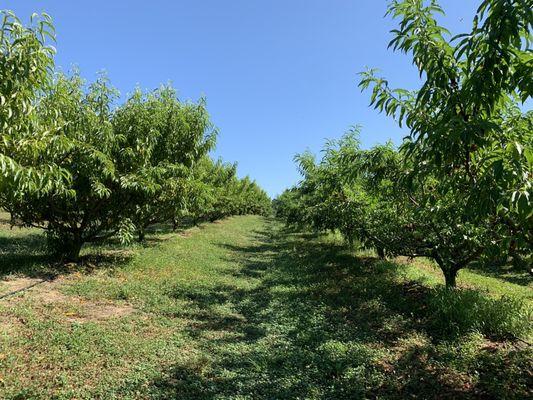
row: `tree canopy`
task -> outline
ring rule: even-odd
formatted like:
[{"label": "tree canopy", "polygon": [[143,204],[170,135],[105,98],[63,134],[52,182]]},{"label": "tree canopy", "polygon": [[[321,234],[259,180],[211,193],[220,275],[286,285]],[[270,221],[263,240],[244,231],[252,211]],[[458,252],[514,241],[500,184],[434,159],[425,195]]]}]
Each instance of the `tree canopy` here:
[{"label": "tree canopy", "polygon": [[24,26],[11,12],[4,12],[0,38],[1,53],[0,62],[0,124],[2,131],[0,146],[0,207],[9,211],[13,219],[27,226],[35,226],[45,230],[51,250],[67,260],[77,260],[83,244],[115,236],[125,243],[131,241],[136,234],[142,241],[148,225],[170,221],[176,226],[180,219],[191,214],[196,222],[206,219],[212,220],[236,214],[269,213],[270,199],[250,178],[237,179],[235,165],[230,166],[210,160],[208,153],[214,147],[217,133],[210,119],[204,98],[194,102],[182,102],[170,85],[145,93],[138,89],[122,104],[118,104],[118,93],[104,74],[88,85],[77,71],[67,75],[54,71],[54,49],[47,43],[54,40],[53,27],[48,16],[33,16],[30,25]]},{"label": "tree canopy", "polygon": [[398,150],[389,144],[362,151],[354,134],[326,145],[323,158],[317,165],[308,153],[296,158],[305,179],[297,186],[276,199],[277,212],[289,222],[309,224],[318,229],[337,229],[351,242],[355,239],[374,247],[382,254],[431,257],[436,261],[443,271],[448,286],[454,286],[457,270],[475,262],[504,264],[510,261],[531,266],[531,249],[533,245],[533,209],[531,197],[533,157],[533,113],[520,106],[532,96],[533,57],[530,45],[533,10],[531,1],[484,0],[481,4],[474,19],[471,32],[454,36],[438,23],[437,15],[444,12],[436,1],[404,0],[391,2],[387,13],[400,22],[388,47],[411,56],[422,81],[419,90],[392,89],[386,79],[379,77],[375,68],[362,73],[360,87],[371,90],[370,104],[409,129],[409,134]]}]

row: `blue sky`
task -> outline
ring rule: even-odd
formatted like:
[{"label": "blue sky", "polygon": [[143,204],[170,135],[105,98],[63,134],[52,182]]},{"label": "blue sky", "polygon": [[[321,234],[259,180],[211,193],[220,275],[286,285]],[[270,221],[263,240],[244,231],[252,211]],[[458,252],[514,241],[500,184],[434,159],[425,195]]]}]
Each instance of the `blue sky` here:
[{"label": "blue sky", "polygon": [[[125,97],[137,85],[145,89],[153,89],[161,83],[171,82],[177,89],[181,99],[196,99],[205,95],[213,122],[220,130],[215,156],[239,163],[239,175],[251,175],[272,197],[298,181],[299,176],[293,162],[294,155],[307,149],[318,152],[326,138],[340,137],[352,125],[362,125],[362,142],[365,147],[391,139],[398,143],[405,134],[388,118],[369,108],[369,94],[359,92],[357,73],[368,67],[378,67],[394,86],[412,89],[418,86],[417,74],[408,58],[386,49],[396,23],[384,16],[388,2],[384,0],[171,0],[112,0],[70,1],[4,0],[0,7],[13,10],[25,22],[32,13],[45,11],[53,17],[57,32],[57,48],[56,65],[66,71],[77,65],[84,77],[93,81],[98,71],[106,70],[113,83]],[[468,30],[479,0],[441,0],[447,14],[443,22],[454,34]]]}]

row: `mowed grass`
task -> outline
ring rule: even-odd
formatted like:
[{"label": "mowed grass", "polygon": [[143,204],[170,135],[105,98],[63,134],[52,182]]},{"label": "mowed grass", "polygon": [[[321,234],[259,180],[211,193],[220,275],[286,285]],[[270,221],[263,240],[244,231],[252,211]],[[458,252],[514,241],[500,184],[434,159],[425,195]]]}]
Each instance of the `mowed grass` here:
[{"label": "mowed grass", "polygon": [[[529,340],[531,285],[522,274],[506,280],[466,270],[459,278],[461,283],[487,293],[478,296],[478,292],[462,291],[463,300],[454,306],[462,313],[449,312],[449,300],[438,288],[443,278],[426,262],[381,262],[369,255],[357,254],[323,236],[287,231],[278,221],[245,215],[175,233],[151,234],[147,245],[121,250],[113,245],[84,249],[85,259],[81,266],[57,266],[46,257],[42,239],[35,230],[0,229],[0,274],[12,280],[26,277],[46,281],[35,287],[0,300],[0,399],[245,399],[472,398],[519,399],[531,397],[533,357]],[[492,325],[481,318],[478,325],[454,323],[454,318],[477,315],[481,312],[493,312]],[[510,295],[513,302],[508,309],[499,302],[500,295]],[[518,326],[513,312],[523,312],[522,325]],[[501,319],[498,307],[514,316]],[[505,335],[509,331],[522,333],[519,339]]]}]

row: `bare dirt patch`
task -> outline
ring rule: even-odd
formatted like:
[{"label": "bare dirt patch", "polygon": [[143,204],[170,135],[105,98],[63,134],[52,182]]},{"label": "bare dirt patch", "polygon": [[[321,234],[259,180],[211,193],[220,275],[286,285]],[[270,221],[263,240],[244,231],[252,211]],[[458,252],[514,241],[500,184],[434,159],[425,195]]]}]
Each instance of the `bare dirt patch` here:
[{"label": "bare dirt patch", "polygon": [[43,279],[22,277],[1,281],[0,282],[0,296],[8,295],[11,293],[15,293],[29,289],[34,287],[45,282]]},{"label": "bare dirt patch", "polygon": [[60,292],[57,288],[58,284],[51,282],[47,282],[37,287],[28,294],[31,299],[37,301],[41,304],[49,304],[65,302],[70,302],[77,298],[73,296],[68,296]]},{"label": "bare dirt patch", "polygon": [[191,230],[187,230],[185,231],[184,231],[178,234],[178,236],[187,238],[188,237],[192,236],[193,232]]},{"label": "bare dirt patch", "polygon": [[0,315],[0,336],[5,335],[10,335],[14,333],[16,331],[17,327],[21,325],[21,321],[15,317],[10,315],[7,315],[3,314],[5,315]]},{"label": "bare dirt patch", "polygon": [[[2,282],[2,294],[9,294],[1,300],[6,304],[14,304],[21,301],[25,301],[29,302],[37,309],[40,307],[52,307],[60,313],[64,315],[66,321],[79,323],[103,321],[108,319],[124,317],[133,313],[136,309],[129,304],[109,302],[99,302],[89,301],[78,296],[68,295],[61,292],[60,288],[64,283],[66,279],[61,277],[51,281],[46,281],[39,279],[27,278],[17,278]],[[3,326],[7,327],[11,326],[13,321],[4,318],[0,320],[0,331]]]},{"label": "bare dirt patch", "polygon": [[124,317],[132,314],[135,310],[132,306],[128,305],[108,304],[100,304],[90,303],[85,305],[84,310],[84,314],[82,317],[82,321],[98,321],[107,319]]}]

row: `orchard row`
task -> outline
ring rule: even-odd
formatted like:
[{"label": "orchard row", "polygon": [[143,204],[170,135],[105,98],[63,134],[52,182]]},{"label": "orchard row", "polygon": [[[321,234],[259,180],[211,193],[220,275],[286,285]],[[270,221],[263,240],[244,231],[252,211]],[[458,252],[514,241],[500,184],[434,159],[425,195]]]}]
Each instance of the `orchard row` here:
[{"label": "orchard row", "polygon": [[441,267],[448,287],[455,287],[457,272],[462,268],[476,264],[481,268],[513,264],[532,271],[533,228],[532,180],[533,162],[533,112],[525,110],[533,92],[533,55],[530,44],[533,15],[530,1],[483,0],[475,17],[471,32],[453,37],[438,22],[436,15],[443,12],[435,1],[392,1],[388,13],[400,21],[389,47],[409,55],[420,73],[421,87],[414,91],[391,88],[387,80],[377,76],[375,69],[363,73],[360,84],[363,89],[371,89],[371,104],[410,131],[399,149],[389,143],[368,149],[361,149],[357,130],[327,144],[319,161],[309,152],[296,157],[303,177],[301,182],[278,197],[275,202],[276,213],[288,223],[341,232],[347,241],[376,249],[380,256],[429,257]]},{"label": "orchard row", "polygon": [[212,160],[208,153],[215,145],[216,131],[211,122],[203,99],[196,103],[179,101],[172,86],[162,86],[153,92],[145,93],[138,89],[122,104],[118,104],[118,93],[102,75],[93,84],[86,84],[78,72],[68,75],[56,72],[54,65],[54,50],[49,44],[55,35],[48,15],[33,16],[30,26],[25,26],[11,13],[4,11],[0,35],[0,208],[7,210],[18,224],[43,228],[46,232],[50,249],[65,260],[77,260],[84,243],[100,241],[114,235],[124,242],[144,238],[146,228],[152,224],[169,222],[177,226],[184,218],[190,221],[213,220],[231,215],[252,213],[265,214],[270,211],[270,200],[264,191],[248,178],[238,179],[235,165]]}]

